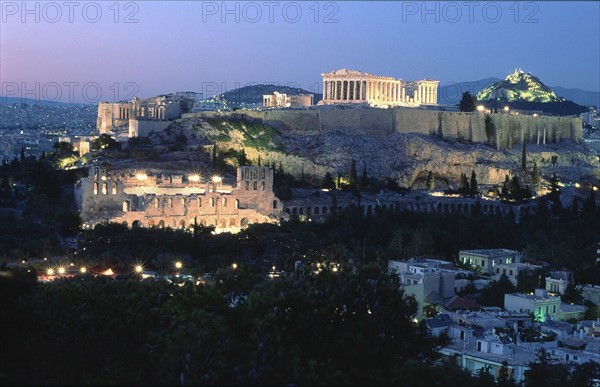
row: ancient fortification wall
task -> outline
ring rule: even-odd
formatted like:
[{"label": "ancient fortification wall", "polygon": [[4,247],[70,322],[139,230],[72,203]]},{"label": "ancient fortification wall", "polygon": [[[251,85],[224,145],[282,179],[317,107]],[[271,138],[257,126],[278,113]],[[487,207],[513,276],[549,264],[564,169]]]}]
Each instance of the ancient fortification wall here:
[{"label": "ancient fortification wall", "polygon": [[[338,109],[325,109],[246,111],[231,113],[214,113],[209,115],[227,114],[231,119],[241,119],[268,124],[281,131],[291,131],[312,134],[323,132],[338,131],[353,134],[387,135],[395,131],[406,134],[420,134],[468,142],[487,143],[498,148],[510,148],[524,139],[531,143],[554,143],[567,139],[579,142],[582,137],[582,123],[580,118],[520,115],[449,112],[408,108],[377,109],[373,108],[340,108]],[[486,129],[485,120],[489,115],[491,122]]]}]

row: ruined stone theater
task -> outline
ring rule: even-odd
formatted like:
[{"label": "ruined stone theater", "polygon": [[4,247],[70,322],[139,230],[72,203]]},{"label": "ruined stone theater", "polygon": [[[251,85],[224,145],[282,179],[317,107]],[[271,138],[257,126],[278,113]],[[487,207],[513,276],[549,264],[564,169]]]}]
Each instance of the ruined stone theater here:
[{"label": "ruined stone theater", "polygon": [[378,107],[392,107],[396,106],[415,107],[423,105],[436,105],[438,101],[438,89],[439,81],[430,79],[415,81],[405,81],[391,77],[379,76],[354,70],[342,69],[327,73],[321,74],[323,79],[323,99],[318,103],[322,105],[343,104],[365,104]]},{"label": "ruined stone theater", "polygon": [[90,175],[78,181],[75,186],[76,202],[85,228],[89,228],[100,222],[107,221],[124,223],[131,227],[167,227],[183,229],[192,229],[195,225],[214,226],[216,232],[237,232],[251,224],[260,223],[279,223],[282,204],[273,192],[273,171],[263,166],[238,167],[235,186],[226,185],[223,177],[215,176],[204,179],[196,174],[183,175],[167,174],[150,175],[139,171],[126,171],[116,172],[97,167],[90,168]]}]

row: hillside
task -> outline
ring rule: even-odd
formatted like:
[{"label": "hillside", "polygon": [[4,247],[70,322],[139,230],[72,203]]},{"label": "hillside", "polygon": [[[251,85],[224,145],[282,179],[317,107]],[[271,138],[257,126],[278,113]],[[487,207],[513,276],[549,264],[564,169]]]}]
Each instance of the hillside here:
[{"label": "hillside", "polygon": [[586,106],[579,105],[562,97],[558,97],[554,91],[543,83],[540,79],[530,73],[526,73],[518,69],[505,78],[485,88],[477,94],[477,100],[483,102],[487,108],[502,109],[505,105],[513,109],[540,111],[545,113],[559,115],[577,115],[588,110]]},{"label": "hillside", "polygon": [[[261,123],[241,121],[231,114],[218,115],[205,113],[191,115],[174,123],[173,129],[191,131],[202,140],[203,145],[215,143],[222,152],[243,150],[250,161],[257,163],[259,157],[265,165],[282,165],[285,171],[297,176],[304,174],[320,179],[328,172],[335,176],[347,174],[351,161],[355,160],[360,171],[365,164],[368,175],[380,179],[391,178],[403,187],[422,187],[427,173],[431,170],[436,178],[436,186],[456,188],[462,173],[469,174],[474,170],[480,184],[499,184],[520,169],[522,152],[520,144],[500,151],[483,144],[470,144],[413,134],[391,133],[384,136],[339,131],[329,132],[310,131],[302,132],[283,132]],[[560,179],[568,181],[600,179],[600,164],[597,157],[585,145],[563,140],[557,144],[537,145],[528,143],[528,170],[532,169],[535,160],[544,178],[549,179],[554,172]]]}]

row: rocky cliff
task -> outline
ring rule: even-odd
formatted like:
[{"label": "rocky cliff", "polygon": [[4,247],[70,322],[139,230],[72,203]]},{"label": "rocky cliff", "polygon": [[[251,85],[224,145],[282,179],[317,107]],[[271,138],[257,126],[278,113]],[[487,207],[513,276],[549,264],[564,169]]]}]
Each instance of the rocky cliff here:
[{"label": "rocky cliff", "polygon": [[[223,115],[205,114],[188,115],[176,122],[175,127],[192,130],[206,139],[205,143],[216,142],[221,149],[244,149],[250,160],[257,161],[259,156],[264,164],[281,163],[286,171],[296,175],[303,173],[321,177],[327,172],[346,174],[352,160],[356,160],[360,171],[365,163],[369,176],[380,178],[392,178],[404,187],[421,187],[428,172],[432,171],[436,179],[436,186],[440,188],[457,186],[461,173],[469,174],[474,170],[480,184],[497,184],[503,182],[506,175],[512,176],[520,170],[523,146],[517,141],[506,141],[506,146],[500,149],[483,143],[474,143],[454,137],[442,137],[416,133],[402,133],[393,130],[375,132],[355,130],[320,130],[312,126],[302,130],[275,130],[271,127],[255,120],[240,120],[240,115],[231,113]],[[528,169],[531,170],[535,161],[542,175],[548,178],[554,172],[562,180],[600,179],[600,166],[597,156],[582,143],[566,139],[544,144],[531,137],[527,146]]]}]

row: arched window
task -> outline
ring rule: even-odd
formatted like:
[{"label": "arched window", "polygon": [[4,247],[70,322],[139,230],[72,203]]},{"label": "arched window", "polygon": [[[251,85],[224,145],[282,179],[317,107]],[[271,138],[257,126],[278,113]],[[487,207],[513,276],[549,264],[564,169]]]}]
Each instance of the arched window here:
[{"label": "arched window", "polygon": [[124,201],[123,204],[123,211],[125,212],[129,212],[130,210],[130,205],[129,201]]},{"label": "arched window", "polygon": [[248,190],[249,190],[249,183],[247,180],[245,183],[245,189]]},{"label": "arched window", "polygon": [[102,184],[102,194],[106,195],[108,191],[108,184],[109,183],[105,182],[103,183]]},{"label": "arched window", "polygon": [[180,223],[180,229],[185,229],[185,220],[181,220]]},{"label": "arched window", "polygon": [[318,215],[320,211],[319,207],[315,207],[314,210],[314,214],[317,215]]},{"label": "arched window", "polygon": [[214,207],[215,203],[215,202],[214,198],[210,198],[210,206],[213,207]]},{"label": "arched window", "polygon": [[164,220],[160,220],[158,224],[159,229],[160,228],[164,228],[165,227],[165,223]]},{"label": "arched window", "polygon": [[223,197],[222,200],[222,205],[224,208],[227,204],[227,198]]},{"label": "arched window", "polygon": [[261,182],[261,190],[265,190],[265,182],[263,182],[265,181]]},{"label": "arched window", "polygon": [[132,222],[132,228],[136,228],[141,227],[141,222],[138,220],[136,220]]},{"label": "arched window", "polygon": [[94,182],[94,187],[93,191],[94,195],[97,195],[98,193],[99,188],[99,184],[96,182],[95,184]]},{"label": "arched window", "polygon": [[236,199],[235,202],[235,208],[238,209],[239,209],[239,203],[240,205],[239,199]]},{"label": "arched window", "polygon": [[159,204],[160,202],[158,198],[156,198],[155,200],[154,198],[155,208],[159,208]]},{"label": "arched window", "polygon": [[246,218],[242,218],[240,224],[241,227],[247,227],[248,225],[248,219]]},{"label": "arched window", "polygon": [[173,198],[169,198],[168,201],[168,205],[169,207],[173,207]]},{"label": "arched window", "polygon": [[253,189],[255,190],[259,189],[258,188],[256,180],[253,184]]},{"label": "arched window", "polygon": [[197,206],[200,207],[202,206],[202,200],[199,196],[197,199]]},{"label": "arched window", "polygon": [[115,183],[113,183],[112,188],[112,195],[116,195],[117,193],[117,184]]},{"label": "arched window", "polygon": [[231,227],[235,227],[236,225],[236,220],[235,218],[231,218],[230,221],[229,226]]},{"label": "arched window", "polygon": [[277,200],[273,200],[272,207],[273,209],[277,209],[277,206],[278,208]]}]

